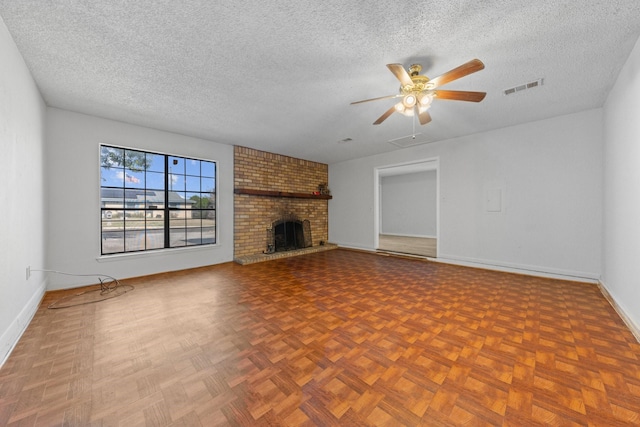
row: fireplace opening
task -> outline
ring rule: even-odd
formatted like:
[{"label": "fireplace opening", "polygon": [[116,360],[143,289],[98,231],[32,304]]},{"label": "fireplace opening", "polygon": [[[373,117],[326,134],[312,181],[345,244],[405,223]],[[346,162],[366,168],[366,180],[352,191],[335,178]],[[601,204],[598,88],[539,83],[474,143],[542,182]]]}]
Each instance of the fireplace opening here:
[{"label": "fireplace opening", "polygon": [[298,249],[304,247],[304,239],[301,222],[297,221],[288,221],[275,226],[274,233],[275,251],[285,251]]},{"label": "fireplace opening", "polygon": [[268,236],[267,248],[266,253],[295,250],[312,246],[310,223],[307,219],[303,221],[291,218],[285,218],[274,222],[271,228],[267,230]]}]

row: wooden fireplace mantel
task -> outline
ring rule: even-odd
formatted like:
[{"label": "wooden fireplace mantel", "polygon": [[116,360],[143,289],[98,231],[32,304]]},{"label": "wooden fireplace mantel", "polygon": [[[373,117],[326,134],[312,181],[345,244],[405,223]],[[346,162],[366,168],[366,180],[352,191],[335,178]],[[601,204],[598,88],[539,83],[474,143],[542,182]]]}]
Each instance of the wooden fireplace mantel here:
[{"label": "wooden fireplace mantel", "polygon": [[234,189],[234,194],[255,195],[253,196],[274,197],[296,198],[309,199],[315,199],[328,200],[332,199],[332,195],[324,195],[322,194],[318,195],[310,193],[306,193],[284,192],[277,191],[261,190],[242,188],[238,188]]}]

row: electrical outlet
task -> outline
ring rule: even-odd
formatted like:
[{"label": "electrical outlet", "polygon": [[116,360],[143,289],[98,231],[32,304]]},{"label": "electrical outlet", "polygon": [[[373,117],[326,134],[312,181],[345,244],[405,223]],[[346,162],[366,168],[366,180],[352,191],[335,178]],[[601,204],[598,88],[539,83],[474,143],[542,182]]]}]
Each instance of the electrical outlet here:
[{"label": "electrical outlet", "polygon": [[30,266],[27,266],[26,271],[26,279],[29,280],[30,278],[31,273]]}]

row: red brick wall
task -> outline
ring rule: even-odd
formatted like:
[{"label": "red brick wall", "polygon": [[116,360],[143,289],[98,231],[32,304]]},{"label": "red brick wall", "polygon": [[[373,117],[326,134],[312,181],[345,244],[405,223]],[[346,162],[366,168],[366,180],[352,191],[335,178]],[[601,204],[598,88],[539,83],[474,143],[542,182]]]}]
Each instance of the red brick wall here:
[{"label": "red brick wall", "polygon": [[[304,199],[234,194],[234,258],[261,253],[266,249],[267,239],[267,230],[274,221],[286,214],[295,214],[299,219],[310,221],[313,246],[319,245],[321,241],[327,242],[328,236],[328,201],[323,199]],[[242,147],[236,146],[234,150],[234,188],[310,194],[317,190],[320,183],[328,183],[328,165]]]}]

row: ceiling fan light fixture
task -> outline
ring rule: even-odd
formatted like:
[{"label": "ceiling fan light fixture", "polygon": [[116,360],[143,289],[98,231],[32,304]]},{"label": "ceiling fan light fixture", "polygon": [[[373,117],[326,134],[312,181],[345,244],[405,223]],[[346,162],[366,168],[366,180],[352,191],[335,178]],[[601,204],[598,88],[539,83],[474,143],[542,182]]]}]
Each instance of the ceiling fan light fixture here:
[{"label": "ceiling fan light fixture", "polygon": [[406,108],[403,102],[398,102],[398,103],[394,105],[396,112],[400,113],[406,116],[413,116],[413,113],[414,107]]},{"label": "ceiling fan light fixture", "polygon": [[398,110],[398,112],[408,117],[412,117],[414,114],[414,108],[406,108],[403,106],[402,105],[402,110]]},{"label": "ceiling fan light fixture", "polygon": [[417,101],[416,95],[412,93],[405,95],[402,101],[402,103],[406,109],[412,109],[415,105]]},{"label": "ceiling fan light fixture", "polygon": [[419,99],[419,103],[420,107],[424,107],[426,109],[430,106],[433,99],[433,95],[428,93],[423,93]]}]

